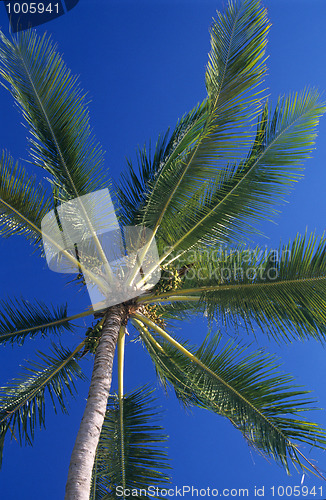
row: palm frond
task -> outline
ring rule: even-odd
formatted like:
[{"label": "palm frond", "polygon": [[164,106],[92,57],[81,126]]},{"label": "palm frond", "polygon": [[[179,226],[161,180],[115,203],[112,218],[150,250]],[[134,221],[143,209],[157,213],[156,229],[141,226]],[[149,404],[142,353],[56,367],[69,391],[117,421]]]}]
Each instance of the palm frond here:
[{"label": "palm frond", "polygon": [[18,438],[20,443],[32,444],[36,427],[45,427],[45,398],[46,392],[50,396],[55,412],[59,406],[63,412],[67,413],[67,393],[73,396],[76,390],[75,383],[76,378],[85,379],[76,359],[85,342],[82,342],[73,352],[61,346],[53,346],[51,354],[38,353],[41,362],[33,362],[25,369],[25,373],[15,379],[8,385],[0,388],[0,464],[2,460],[3,448],[6,435],[9,429],[12,437]]},{"label": "palm frond", "polygon": [[[326,445],[326,432],[316,424],[302,418],[302,412],[314,409],[311,405],[315,402],[305,397],[310,392],[297,387],[292,376],[286,375],[279,371],[279,365],[275,358],[260,351],[247,354],[247,347],[229,341],[224,347],[220,347],[220,335],[214,335],[211,339],[207,338],[199,348],[190,347],[187,343],[181,344],[174,340],[161,329],[139,315],[134,315],[143,340],[155,365],[157,372],[164,384],[171,383],[177,395],[183,403],[196,405],[228,418],[235,427],[240,430],[250,445],[267,455],[272,457],[289,471],[289,463],[305,468],[307,462],[314,473],[318,470],[303,455],[299,448],[301,443],[325,449]],[[145,325],[152,329],[153,334],[149,333]],[[163,335],[164,340],[155,334]]]},{"label": "palm frond", "polygon": [[[193,197],[202,184],[215,178],[227,162],[239,161],[244,149],[249,147],[254,137],[249,127],[261,109],[261,92],[255,88],[262,82],[266,70],[264,60],[265,47],[267,42],[268,22],[265,12],[260,6],[258,1],[235,2],[229,6],[227,13],[219,16],[212,29],[212,51],[207,72],[208,97],[191,118],[190,127],[183,134],[182,139],[175,151],[163,161],[152,185],[143,210],[141,222],[156,232],[161,225],[156,238],[170,245],[170,239],[167,228],[174,223],[180,208],[184,206],[185,202]],[[222,51],[217,54],[218,46]]]},{"label": "palm frond", "polygon": [[0,161],[0,235],[6,237],[16,234],[23,234],[35,247],[43,252],[42,240],[41,223],[42,218],[54,207],[50,197],[42,186],[36,182],[35,178],[31,177],[24,168],[15,163],[9,154],[3,152]]},{"label": "palm frond", "polygon": [[5,344],[6,342],[23,344],[26,338],[33,338],[36,334],[47,335],[56,335],[73,330],[72,320],[92,314],[94,312],[88,311],[67,317],[67,305],[53,307],[52,310],[43,303],[38,301],[32,303],[24,298],[16,299],[11,298],[9,299],[0,301],[0,344]]},{"label": "palm frond", "polygon": [[[206,72],[206,86],[211,109],[217,107],[223,108],[237,96],[242,95],[248,90],[252,90],[256,86],[260,84],[266,70],[265,63],[265,50],[267,43],[267,37],[270,25],[267,18],[267,13],[259,0],[235,0],[230,2],[223,13],[217,11],[217,19],[213,21],[211,29],[211,50]],[[236,113],[240,110],[235,106],[230,112]]]},{"label": "palm frond", "polygon": [[124,223],[129,225],[137,223],[137,215],[139,218],[139,211],[143,204],[148,194],[148,186],[158,172],[165,158],[169,155],[172,141],[168,141],[169,129],[164,135],[160,135],[156,143],[153,156],[150,142],[148,148],[144,145],[142,149],[138,149],[136,158],[137,164],[137,171],[131,161],[127,159],[128,170],[122,173],[120,181],[116,189],[117,196],[120,203],[120,208]]},{"label": "palm frond", "polygon": [[206,252],[192,252],[193,261],[176,290],[161,293],[159,288],[153,296],[138,299],[157,304],[161,303],[160,309],[163,315],[165,301],[171,304],[169,309],[192,312],[205,312],[211,319],[216,318],[226,328],[238,329],[238,324],[254,332],[258,328],[264,333],[271,335],[276,339],[284,340],[313,338],[324,342],[326,337],[326,238],[298,234],[294,241],[271,251],[257,247],[252,249],[248,247],[232,251],[220,252],[214,248],[206,248]]},{"label": "palm frond", "polygon": [[257,231],[255,225],[264,219],[271,219],[277,212],[275,205],[282,203],[293,185],[302,175],[302,163],[311,156],[320,116],[326,111],[320,100],[318,92],[314,90],[306,90],[300,93],[295,93],[279,100],[274,113],[270,111],[267,104],[258,122],[256,137],[247,158],[237,165],[233,164],[220,171],[213,182],[203,186],[200,198],[184,199],[183,206],[175,213],[179,223],[170,218],[162,222],[159,232],[170,247],[161,259],[162,263],[172,253],[184,253],[190,248],[211,244],[229,243],[240,236],[242,240],[247,235]]},{"label": "palm frond", "polygon": [[54,183],[58,186],[62,199],[74,198],[106,186],[107,182],[104,173],[101,169],[103,161],[103,154],[99,145],[95,143],[89,124],[89,116],[84,94],[81,89],[77,77],[73,76],[62,60],[50,38],[45,35],[39,37],[34,30],[19,33],[11,42],[1,32],[0,57],[0,73],[7,87],[12,94],[26,121],[31,133],[30,141],[32,158],[37,165],[52,174]]},{"label": "palm frond", "polygon": [[161,184],[160,181],[160,174],[163,168],[167,169],[170,165],[174,164],[175,160],[182,157],[191,147],[195,143],[202,131],[207,115],[207,101],[201,105],[196,107],[182,117],[178,122],[170,137],[169,136],[169,128],[166,133],[159,136],[155,146],[154,152],[152,155],[151,144],[138,150],[136,160],[137,164],[137,168],[133,166],[132,162],[128,160],[128,170],[122,174],[120,183],[117,189],[117,194],[124,223],[129,224],[136,224],[142,222],[146,214],[150,207],[150,200]]},{"label": "palm frond", "polygon": [[[75,256],[61,246],[60,242],[53,240],[50,234],[45,234],[41,228],[41,222],[43,218],[50,210],[54,208],[54,201],[42,186],[36,183],[35,178],[28,175],[24,168],[20,167],[18,163],[14,164],[12,157],[3,152],[0,161],[0,235],[6,237],[13,235],[24,235],[44,256],[44,250],[42,240],[42,236],[46,238],[51,244],[55,248],[61,251],[64,256],[78,268],[79,263]],[[84,273],[90,277],[97,283],[97,277],[88,269],[84,267]]]},{"label": "palm frond", "polygon": [[[169,482],[169,478],[163,470],[169,469],[166,450],[164,445],[167,439],[166,435],[162,433],[163,428],[156,423],[160,415],[159,408],[154,405],[155,400],[152,395],[154,391],[145,386],[132,393],[123,397],[123,429],[121,429],[121,410],[118,397],[113,396],[109,398],[108,406],[98,446],[94,465],[91,498],[98,500],[121,497],[126,498],[116,490],[117,487],[139,489],[163,485]],[[123,435],[123,447],[121,443],[121,435]],[[154,498],[160,498],[154,494]],[[141,494],[140,499],[145,497]]]}]

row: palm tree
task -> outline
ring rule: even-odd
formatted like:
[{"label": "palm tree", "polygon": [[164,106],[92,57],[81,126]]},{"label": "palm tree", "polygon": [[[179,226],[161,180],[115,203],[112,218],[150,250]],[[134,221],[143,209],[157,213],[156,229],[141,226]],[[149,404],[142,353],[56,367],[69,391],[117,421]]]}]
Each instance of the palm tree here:
[{"label": "palm tree", "polygon": [[[28,337],[72,332],[76,319],[93,315],[95,323],[73,352],[57,343],[22,375],[0,390],[0,443],[2,452],[6,435],[32,444],[35,427],[44,425],[45,394],[49,394],[54,406],[66,411],[67,393],[74,394],[76,378],[84,378],[79,364],[80,358],[94,354],[94,366],[85,410],[71,458],[65,499],[115,498],[115,488],[144,488],[169,482],[164,432],[156,422],[158,412],[149,386],[125,395],[123,384],[125,334],[130,324],[148,351],[163,386],[172,386],[181,403],[201,407],[227,418],[260,453],[273,458],[289,471],[291,465],[322,475],[303,453],[301,443],[326,448],[326,432],[314,423],[302,418],[302,411],[312,409],[308,391],[297,387],[291,376],[280,373],[276,358],[243,345],[239,324],[250,332],[258,329],[279,341],[313,338],[325,342],[326,261],[326,240],[312,235],[299,236],[269,254],[248,244],[248,235],[255,235],[257,223],[275,213],[275,208],[302,174],[302,164],[313,148],[318,121],[325,109],[316,90],[306,90],[280,98],[272,112],[261,83],[266,72],[265,51],[269,26],[266,12],[256,0],[235,0],[214,21],[211,31],[211,49],[206,74],[207,99],[181,118],[173,131],[158,138],[153,155],[144,148],[139,150],[137,168],[130,163],[114,193],[121,226],[147,227],[153,232],[142,251],[144,257],[155,238],[160,261],[141,274],[144,283],[159,266],[162,278],[148,291],[122,303],[69,316],[65,306],[50,306],[21,299],[2,300],[0,316],[0,342],[22,343]],[[49,38],[27,31],[11,41],[1,33],[0,70],[2,80],[18,104],[30,132],[29,143],[33,163],[46,171],[49,182],[44,188],[6,152],[1,156],[0,205],[0,232],[3,236],[24,235],[44,257],[41,222],[47,214],[68,201],[111,186],[103,165],[103,152],[91,134],[85,97]],[[176,321],[197,314],[207,316],[211,328],[198,347],[171,334]],[[73,283],[85,286],[85,277],[102,286],[104,277],[97,258],[88,268],[81,264],[78,253],[64,252],[80,271]],[[115,347],[118,345],[118,396],[109,396]],[[223,343],[221,334],[213,330],[215,317],[226,327],[235,331],[236,340]],[[101,256],[101,240],[95,242]]]}]

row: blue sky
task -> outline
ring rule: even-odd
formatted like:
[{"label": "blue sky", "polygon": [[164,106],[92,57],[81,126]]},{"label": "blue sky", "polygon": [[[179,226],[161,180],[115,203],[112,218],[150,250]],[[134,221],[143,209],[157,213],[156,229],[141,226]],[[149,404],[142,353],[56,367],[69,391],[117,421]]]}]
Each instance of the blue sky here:
[{"label": "blue sky", "polygon": [[[79,75],[83,87],[89,94],[91,121],[94,131],[106,151],[106,165],[110,176],[116,180],[126,164],[125,158],[135,158],[135,149],[176,123],[177,119],[205,97],[204,73],[209,49],[209,27],[217,9],[222,9],[226,2],[207,0],[138,0],[80,0],[79,4],[64,16],[36,29],[40,33],[47,31],[52,34],[68,66]],[[192,484],[199,488],[249,488],[252,499],[255,486],[265,486],[265,498],[271,498],[269,486],[299,485],[302,477],[294,472],[291,478],[279,467],[250,450],[240,434],[227,421],[208,412],[196,409],[191,413],[183,410],[171,392],[167,398],[160,392],[150,360],[139,344],[128,342],[126,356],[126,391],[131,390],[151,380],[158,388],[159,402],[166,410],[163,422],[170,437],[169,447],[172,460],[174,485]],[[267,84],[273,102],[282,94],[309,86],[326,89],[325,51],[326,43],[326,10],[323,0],[266,0],[263,4],[267,7],[272,24],[268,48],[269,55]],[[36,432],[34,446],[20,448],[15,441],[6,442],[3,467],[0,473],[0,499],[15,500],[19,498],[56,500],[63,497],[70,455],[84,407],[88,384],[80,383],[78,399],[71,400],[70,415],[54,414],[49,401],[46,420],[46,430]],[[75,295],[75,289],[67,286],[65,277],[50,271],[21,237],[0,241],[0,267],[1,297],[21,295],[30,300],[36,298],[50,304],[60,304],[69,300],[71,315],[88,306],[87,295]],[[324,117],[319,127],[319,136],[313,158],[306,162],[306,173],[289,198],[275,224],[264,222],[263,229],[270,239],[256,241],[273,247],[307,229],[321,235],[325,228],[326,199],[325,195],[326,121]],[[293,374],[299,383],[314,391],[320,407],[326,408],[326,349],[313,342],[280,346],[270,343],[260,334],[259,343],[282,358],[284,370]],[[0,88],[0,146],[10,151],[15,158],[26,158],[26,131],[8,93]],[[9,346],[1,347],[0,380],[1,385],[17,374],[28,359],[35,359],[35,350],[48,351],[50,341],[37,339],[13,350]],[[185,324],[180,334],[199,342],[206,334],[204,319]],[[318,460],[318,466],[326,472],[326,454],[305,449],[309,457]],[[63,345],[74,346],[85,333],[80,327],[74,335],[61,338]],[[324,494],[315,498],[326,498],[326,483],[312,476],[303,480],[305,485],[324,488]],[[8,24],[4,8],[0,5],[0,26],[8,33]],[[326,410],[310,416],[326,428]],[[85,373],[90,375],[92,361],[82,361]],[[117,387],[114,379],[113,390]]]}]

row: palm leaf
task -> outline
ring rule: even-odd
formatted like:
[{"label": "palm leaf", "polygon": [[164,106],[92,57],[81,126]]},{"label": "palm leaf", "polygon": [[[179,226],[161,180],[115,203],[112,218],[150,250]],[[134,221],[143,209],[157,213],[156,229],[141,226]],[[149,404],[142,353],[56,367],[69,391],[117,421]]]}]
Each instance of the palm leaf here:
[{"label": "palm leaf", "polygon": [[[208,99],[196,110],[191,120],[191,125],[184,135],[175,152],[164,160],[151,187],[142,215],[141,222],[155,231],[159,243],[171,244],[169,229],[175,223],[180,224],[178,212],[206,181],[215,179],[227,162],[238,161],[245,147],[249,147],[254,137],[249,127],[261,109],[261,91],[255,89],[261,82],[265,73],[264,54],[267,41],[268,23],[265,11],[260,6],[258,1],[245,1],[232,3],[225,15],[221,15],[214,25],[212,37],[213,43],[210,65],[208,69]],[[218,45],[222,52],[215,56]]]},{"label": "palm leaf", "polygon": [[[264,52],[267,42],[266,38],[270,27],[266,16],[267,12],[261,7],[261,3],[256,0],[236,0],[230,2],[223,13],[217,11],[217,18],[213,23],[211,29],[211,49],[206,74],[206,86],[211,108],[230,102],[236,96],[243,94],[247,90],[251,90],[256,85],[260,83],[266,69],[264,63]],[[235,113],[239,110],[236,107],[231,110]]]},{"label": "palm leaf", "polygon": [[45,396],[47,391],[51,399],[55,412],[59,406],[63,412],[67,413],[67,393],[72,395],[76,392],[75,382],[76,378],[85,379],[76,360],[85,342],[82,342],[73,352],[60,346],[53,346],[51,354],[38,353],[41,362],[34,362],[25,368],[25,373],[15,379],[8,385],[0,388],[0,463],[2,459],[3,448],[6,435],[9,429],[12,436],[19,439],[20,443],[32,444],[36,426],[45,427]]},{"label": "palm leaf", "polygon": [[18,342],[21,346],[27,338],[34,338],[35,335],[40,334],[43,336],[56,334],[56,335],[73,330],[72,321],[93,314],[92,310],[77,314],[73,316],[67,316],[67,305],[63,305],[52,309],[48,308],[44,303],[36,301],[32,303],[25,299],[9,299],[0,301],[0,344],[11,343]]},{"label": "palm leaf", "polygon": [[71,75],[57,51],[50,38],[45,35],[40,38],[34,30],[20,33],[11,43],[1,32],[0,61],[0,72],[23,115],[31,132],[31,154],[36,165],[47,170],[53,177],[62,198],[74,198],[106,186],[106,180],[102,170],[103,152],[92,136],[89,124],[89,117],[84,94],[80,88],[77,77]]},{"label": "palm leaf", "polygon": [[[78,198],[91,192],[108,187],[107,177],[102,169],[103,155],[101,148],[95,142],[90,131],[88,109],[77,78],[71,75],[50,39],[45,35],[39,38],[34,30],[20,33],[11,43],[0,31],[0,73],[13,96],[27,123],[31,133],[30,143],[32,147],[30,151],[36,165],[48,171],[52,176],[53,197],[55,205],[63,201]],[[78,204],[102,260],[107,276],[111,279],[112,273],[98,238],[83,202]]]},{"label": "palm leaf", "polygon": [[[125,488],[146,488],[165,484],[169,482],[169,478],[163,471],[170,468],[167,461],[167,454],[163,446],[167,439],[166,435],[162,434],[163,428],[155,423],[159,416],[159,408],[152,405],[155,401],[152,396],[153,391],[145,386],[128,395],[123,396],[123,429],[121,429],[121,410],[118,397],[113,396],[109,398],[108,406],[98,446],[95,460],[91,498],[98,500],[113,498],[124,497],[116,493],[116,487]],[[139,498],[145,498],[142,494]]]},{"label": "palm leaf", "polygon": [[298,235],[293,242],[280,246],[278,250],[268,252],[258,247],[252,249],[245,247],[234,251],[222,252],[212,248],[205,251],[192,253],[193,262],[184,276],[177,289],[162,293],[157,289],[156,295],[140,298],[139,302],[157,303],[162,302],[161,308],[163,313],[165,300],[171,304],[169,309],[180,311],[206,312],[209,317],[218,319],[225,328],[230,327],[237,330],[239,324],[254,332],[257,327],[263,332],[272,335],[277,339],[290,340],[294,338],[305,339],[313,338],[323,342],[326,337],[326,239],[312,234],[303,236]]},{"label": "palm leaf", "polygon": [[165,134],[160,135],[156,143],[153,156],[151,149],[151,144],[138,150],[136,159],[137,165],[137,169],[133,166],[132,162],[128,160],[128,170],[122,173],[120,182],[116,190],[122,216],[125,224],[136,224],[142,221],[144,216],[143,212],[148,210],[152,192],[156,190],[160,172],[191,147],[200,134],[204,123],[207,111],[207,106],[205,102],[200,106],[196,107],[188,113],[183,116],[176,126],[169,139],[169,128]]},{"label": "palm leaf", "polygon": [[[179,398],[186,404],[193,404],[212,411],[229,419],[232,423],[256,449],[273,458],[284,466],[289,473],[289,463],[306,468],[303,458],[315,472],[317,468],[309,463],[297,446],[302,443],[325,449],[326,443],[326,432],[316,424],[305,420],[301,415],[303,411],[312,410],[312,401],[305,397],[310,392],[296,387],[293,377],[280,373],[279,366],[275,358],[260,351],[247,354],[247,348],[231,341],[221,348],[219,335],[207,338],[198,349],[175,341],[160,328],[147,319],[136,314],[136,323],[158,373],[164,383],[171,383]],[[148,325],[153,330],[163,336],[165,341],[156,335],[150,334],[144,324]]]},{"label": "palm leaf", "polygon": [[37,184],[35,178],[30,176],[24,168],[15,163],[10,155],[3,152],[0,161],[0,235],[7,237],[16,234],[23,234],[35,247],[43,252],[42,241],[41,220],[53,207],[50,196],[45,191],[40,184]]},{"label": "palm leaf", "polygon": [[201,247],[208,244],[227,243],[240,236],[244,237],[255,230],[252,224],[271,217],[278,212],[272,206],[282,202],[295,181],[302,176],[302,165],[305,159],[309,158],[313,147],[319,118],[325,109],[320,102],[318,92],[306,90],[299,94],[295,93],[279,100],[274,113],[271,113],[267,105],[258,122],[256,138],[246,159],[237,165],[231,165],[219,172],[214,182],[204,186],[200,199],[194,197],[184,202],[175,217],[182,217],[182,223],[169,219],[161,224],[159,231],[171,247],[161,259],[162,263],[173,252],[173,258],[178,254],[183,253],[194,246]]},{"label": "palm leaf", "polygon": [[[36,183],[35,178],[28,175],[25,169],[14,163],[10,155],[3,153],[0,160],[0,235],[7,237],[22,234],[44,255],[44,251],[42,241],[42,237],[46,237],[53,247],[59,249],[66,258],[78,268],[79,263],[75,256],[67,251],[56,241],[51,238],[51,235],[43,233],[41,227],[41,222],[43,218],[54,206],[54,202],[41,185]],[[97,283],[97,279],[90,270],[84,267],[83,271]]]}]

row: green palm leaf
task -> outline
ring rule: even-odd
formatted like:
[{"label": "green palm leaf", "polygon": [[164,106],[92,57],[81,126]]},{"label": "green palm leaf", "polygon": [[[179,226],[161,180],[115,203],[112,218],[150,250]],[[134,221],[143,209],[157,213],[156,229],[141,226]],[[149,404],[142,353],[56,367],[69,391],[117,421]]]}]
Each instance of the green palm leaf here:
[{"label": "green palm leaf", "polygon": [[267,20],[266,11],[262,9],[259,1],[245,0],[236,0],[229,3],[224,13],[217,12],[217,19],[213,22],[211,30],[211,49],[206,74],[206,87],[212,107],[215,107],[218,100],[228,102],[232,97],[240,94],[253,87],[255,83],[260,83],[264,66],[263,52],[267,42],[266,38],[270,25]]},{"label": "green palm leaf", "polygon": [[[155,401],[152,396],[153,391],[145,386],[128,395],[123,397],[123,429],[121,429],[120,407],[118,397],[111,396],[108,403],[108,407],[98,446],[93,473],[93,481],[91,498],[98,500],[113,498],[125,498],[124,494],[117,494],[116,487],[125,488],[147,488],[151,486],[159,486],[169,482],[169,478],[162,470],[169,469],[166,452],[163,446],[167,439],[166,435],[162,434],[163,428],[156,424],[159,417],[159,408],[152,405]],[[161,497],[154,494],[154,498]],[[139,498],[145,498],[142,494]]]},{"label": "green palm leaf", "polygon": [[161,258],[161,262],[172,253],[182,253],[195,246],[200,248],[204,245],[228,242],[240,235],[242,238],[255,229],[251,225],[278,212],[271,207],[276,204],[281,203],[295,181],[302,176],[302,165],[305,159],[309,158],[313,147],[319,118],[325,109],[320,102],[318,93],[314,91],[305,91],[280,99],[273,114],[269,110],[267,105],[258,122],[256,138],[246,159],[235,166],[230,166],[219,172],[214,182],[203,186],[200,199],[194,197],[186,201],[175,217],[182,217],[182,224],[168,218],[165,225],[163,220],[159,232],[170,246],[167,253]]},{"label": "green palm leaf", "polygon": [[201,106],[197,106],[187,114],[185,114],[177,124],[169,139],[169,128],[164,135],[159,136],[155,146],[154,154],[151,153],[151,145],[147,148],[145,146],[137,151],[137,169],[133,166],[132,162],[128,160],[128,170],[122,173],[120,182],[117,188],[117,194],[123,219],[126,224],[135,224],[141,222],[146,213],[150,210],[152,193],[157,190],[160,184],[160,173],[163,168],[170,169],[177,158],[181,158],[190,148],[197,139],[202,131],[207,115],[207,103],[204,102]]},{"label": "green palm leaf", "polygon": [[67,304],[56,308],[51,311],[45,304],[38,302],[32,303],[25,299],[8,299],[0,301],[0,344],[8,342],[13,343],[18,341],[21,345],[27,337],[31,338],[38,334],[44,335],[55,334],[60,334],[66,331],[72,331],[71,318],[67,318]]},{"label": "green palm leaf", "polygon": [[[95,143],[90,131],[88,109],[77,78],[71,75],[58,53],[50,38],[37,36],[35,31],[21,33],[11,42],[0,31],[0,73],[22,112],[32,135],[30,139],[32,156],[36,165],[48,171],[51,175],[54,203],[80,197],[91,192],[108,187],[107,177],[102,169],[103,155],[101,148]],[[103,262],[107,275],[111,278],[112,273],[101,246],[83,203],[81,203],[80,208]]]},{"label": "green palm leaf", "polygon": [[15,163],[10,155],[2,153],[0,164],[0,235],[7,237],[16,234],[23,234],[35,247],[43,252],[41,226],[41,220],[53,207],[50,197],[42,186],[36,183],[35,178],[30,176],[24,168]]},{"label": "green palm leaf", "polygon": [[33,30],[20,33],[11,43],[1,32],[0,61],[0,72],[28,124],[31,134],[31,154],[36,164],[51,173],[62,197],[74,198],[103,187],[107,184],[102,170],[103,152],[92,136],[89,124],[89,117],[84,94],[80,88],[77,77],[71,75],[49,37],[39,37]]},{"label": "green palm leaf", "polygon": [[[44,255],[42,240],[41,222],[43,218],[54,206],[53,201],[46,191],[41,185],[36,182],[35,178],[28,175],[25,169],[14,163],[10,155],[3,153],[0,160],[0,235],[7,237],[14,235],[23,235]],[[58,242],[52,240],[51,235],[46,235],[49,240],[55,246],[78,268],[79,263],[75,256],[63,249]],[[96,281],[96,277],[88,269],[84,269],[85,273]]]},{"label": "green palm leaf", "polygon": [[[218,250],[206,248],[206,252],[193,252],[193,261],[176,290],[161,293],[158,289],[157,296],[140,298],[139,301],[170,302],[171,312],[197,311],[206,313],[211,318],[216,317],[226,328],[231,327],[237,330],[240,325],[255,332],[257,327],[278,339],[289,340],[294,338],[305,339],[313,338],[324,341],[326,336],[326,240],[312,234],[308,237],[298,235],[293,242],[282,246],[277,250],[269,252],[258,247],[254,249],[246,248],[225,252],[220,255]],[[157,311],[164,310],[163,303]]]},{"label": "green palm leaf", "polygon": [[298,389],[292,376],[282,374],[279,370],[279,365],[273,357],[260,351],[247,354],[247,348],[231,341],[221,348],[219,335],[207,338],[199,348],[190,347],[186,344],[181,344],[175,341],[171,343],[149,333],[144,323],[163,336],[163,330],[146,320],[142,321],[141,315],[136,315],[136,324],[163,383],[171,383],[178,397],[186,404],[194,404],[228,418],[235,427],[240,430],[249,443],[262,452],[280,462],[289,473],[289,463],[306,467],[302,457],[316,471],[315,467],[307,461],[298,447],[302,443],[326,449],[326,432],[316,424],[305,420],[301,415],[303,411],[311,410],[312,401],[305,398],[309,391]]},{"label": "green palm leaf", "polygon": [[242,2],[235,2],[230,6],[225,15],[219,17],[212,30],[212,50],[207,75],[208,99],[198,108],[191,113],[191,123],[189,129],[184,134],[175,152],[164,160],[158,172],[142,213],[142,223],[157,231],[160,226],[157,239],[170,242],[169,228],[175,221],[178,213],[188,199],[192,198],[205,181],[214,179],[226,162],[225,157],[230,162],[239,160],[245,147],[249,147],[253,137],[249,126],[261,108],[261,93],[256,88],[261,82],[265,73],[264,54],[267,41],[268,23],[265,11],[260,7],[259,2],[246,0]]},{"label": "green palm leaf", "polygon": [[28,444],[32,444],[36,425],[43,428],[45,424],[45,396],[47,391],[51,399],[55,412],[59,406],[63,412],[67,413],[67,393],[72,395],[76,392],[75,382],[76,378],[85,379],[76,360],[84,344],[83,341],[73,352],[60,346],[53,346],[51,355],[39,353],[40,362],[34,362],[25,368],[25,373],[12,381],[10,385],[0,388],[0,463],[2,460],[3,448],[6,435],[9,429],[12,436],[19,439],[20,443],[24,441]]}]

